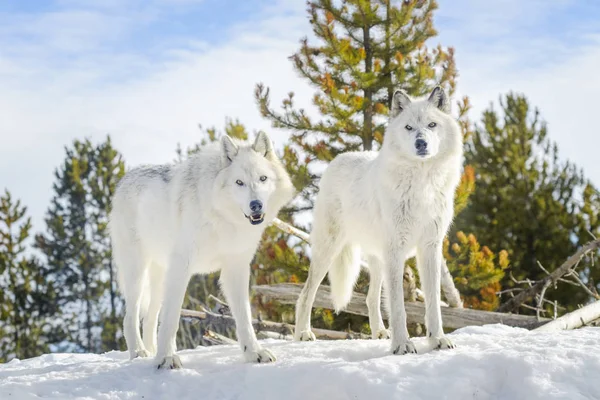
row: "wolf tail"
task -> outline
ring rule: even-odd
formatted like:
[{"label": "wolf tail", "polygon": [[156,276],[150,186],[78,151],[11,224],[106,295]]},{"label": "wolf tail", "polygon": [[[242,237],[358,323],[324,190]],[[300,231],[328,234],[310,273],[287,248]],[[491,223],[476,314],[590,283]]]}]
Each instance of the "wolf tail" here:
[{"label": "wolf tail", "polygon": [[360,272],[360,248],[356,246],[346,245],[333,261],[328,273],[328,277],[331,288],[331,297],[336,313],[344,309],[351,299],[354,285]]}]

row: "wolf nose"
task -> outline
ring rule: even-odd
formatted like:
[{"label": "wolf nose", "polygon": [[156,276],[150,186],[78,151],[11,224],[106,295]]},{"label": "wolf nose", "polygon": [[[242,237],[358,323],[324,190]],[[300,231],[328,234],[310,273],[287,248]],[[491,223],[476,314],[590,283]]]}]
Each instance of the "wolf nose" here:
[{"label": "wolf nose", "polygon": [[427,143],[425,140],[421,139],[417,139],[415,142],[415,146],[418,151],[423,151],[427,149]]},{"label": "wolf nose", "polygon": [[250,202],[250,207],[251,211],[256,213],[257,212],[261,211],[263,206],[262,202],[258,200],[254,200]]}]

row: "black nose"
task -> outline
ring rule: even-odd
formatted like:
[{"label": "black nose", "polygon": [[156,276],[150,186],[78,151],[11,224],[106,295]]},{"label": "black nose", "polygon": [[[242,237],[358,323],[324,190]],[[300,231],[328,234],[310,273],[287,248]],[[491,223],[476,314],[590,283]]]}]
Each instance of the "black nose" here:
[{"label": "black nose", "polygon": [[425,151],[427,148],[427,143],[425,140],[421,139],[417,139],[415,142],[415,146],[418,151]]},{"label": "black nose", "polygon": [[250,207],[251,211],[256,213],[257,212],[261,211],[263,206],[262,202],[258,200],[254,200],[250,202]]}]

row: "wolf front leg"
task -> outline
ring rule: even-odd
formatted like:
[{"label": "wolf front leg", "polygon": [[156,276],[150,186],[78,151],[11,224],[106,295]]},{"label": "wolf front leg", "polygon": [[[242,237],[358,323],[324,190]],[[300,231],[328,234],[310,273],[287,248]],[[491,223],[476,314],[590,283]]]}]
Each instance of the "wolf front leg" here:
[{"label": "wolf front leg", "polygon": [[171,257],[171,262],[165,278],[164,299],[163,305],[161,311],[157,342],[157,350],[156,359],[159,369],[177,369],[183,367],[179,357],[175,354],[176,348],[176,336],[179,324],[181,309],[187,286],[190,278],[189,265],[189,259],[181,254],[176,254]]},{"label": "wolf front leg", "polygon": [[264,349],[258,342],[253,328],[249,298],[249,279],[250,269],[248,257],[234,257],[236,256],[227,259],[221,271],[220,278],[220,283],[233,316],[236,324],[236,332],[239,344],[244,354],[246,361],[251,362],[266,363],[275,361],[276,357],[267,349]]},{"label": "wolf front leg", "polygon": [[390,321],[391,336],[392,342],[392,353],[401,355],[409,353],[417,353],[416,348],[410,339],[407,327],[405,306],[404,303],[403,284],[404,266],[407,256],[406,246],[398,243],[391,243],[388,247],[384,271],[385,286],[388,290],[389,302],[389,308],[388,313]]},{"label": "wolf front leg", "polygon": [[417,252],[417,265],[422,287],[425,297],[425,321],[427,329],[427,338],[435,349],[446,349],[455,347],[444,335],[441,314],[441,296],[440,289],[442,256],[442,239],[436,239],[435,241],[426,243],[418,247]]}]

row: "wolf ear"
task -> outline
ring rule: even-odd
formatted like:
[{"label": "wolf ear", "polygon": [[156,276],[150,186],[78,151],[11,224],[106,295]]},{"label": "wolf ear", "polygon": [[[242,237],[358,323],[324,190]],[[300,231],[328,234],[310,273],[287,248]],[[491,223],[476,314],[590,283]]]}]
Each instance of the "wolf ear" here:
[{"label": "wolf ear", "polygon": [[266,157],[268,153],[272,151],[272,144],[270,139],[265,132],[260,131],[258,134],[252,147],[253,150],[262,155]]},{"label": "wolf ear", "polygon": [[221,138],[221,146],[224,157],[230,162],[231,162],[238,152],[238,147],[228,135],[223,135]]},{"label": "wolf ear", "polygon": [[450,113],[450,102],[444,90],[440,86],[436,86],[433,90],[431,94],[428,99],[428,101],[435,105],[437,108],[446,113]]},{"label": "wolf ear", "polygon": [[393,93],[392,99],[392,104],[389,116],[391,118],[395,117],[403,111],[412,101],[409,95],[403,90],[398,90]]}]

